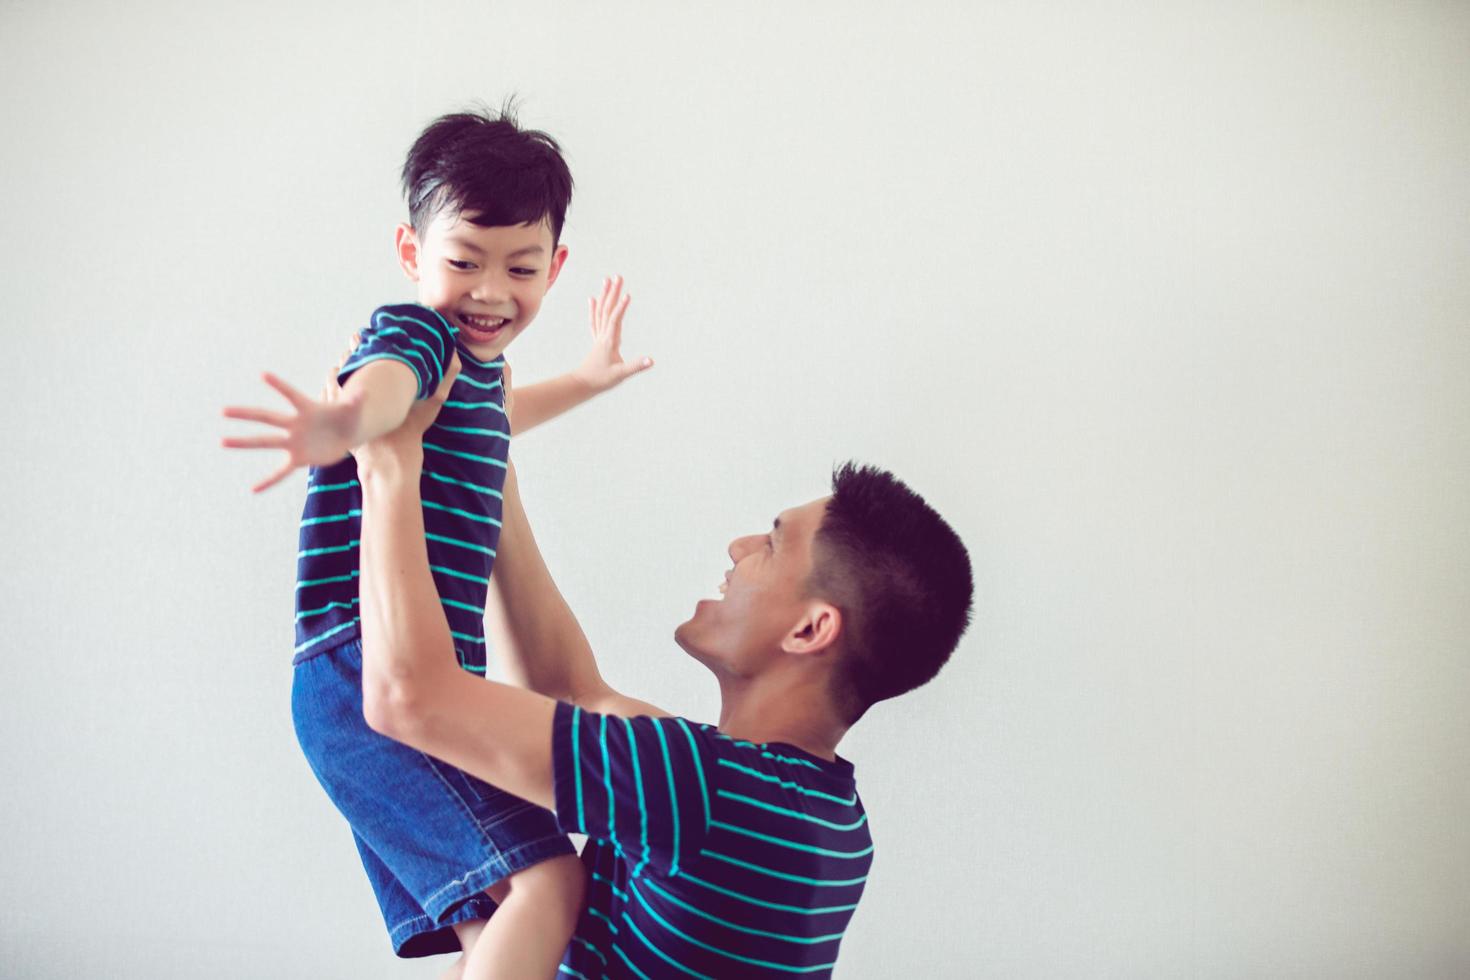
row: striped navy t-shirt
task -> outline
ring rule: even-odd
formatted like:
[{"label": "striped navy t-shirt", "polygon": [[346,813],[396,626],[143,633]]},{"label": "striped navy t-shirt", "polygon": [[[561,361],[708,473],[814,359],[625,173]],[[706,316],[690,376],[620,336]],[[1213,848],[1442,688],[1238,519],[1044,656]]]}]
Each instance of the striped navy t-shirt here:
[{"label": "striped navy t-shirt", "polygon": [[872,861],[873,846],[849,761],[826,761],[787,744],[744,742],[683,718],[622,717],[594,714],[562,701],[556,708],[553,735],[556,813],[563,831],[589,835],[582,858],[589,872],[587,903],[559,971],[563,976],[597,978],[830,976],[842,936],[858,902]]},{"label": "striped navy t-shirt", "polygon": [[[358,367],[387,358],[406,364],[418,378],[418,399],[435,392],[456,349],[462,368],[438,417],[425,434],[421,494],[430,566],[462,667],[482,674],[485,670],[484,606],[501,526],[503,490],[510,433],[501,378],[504,358],[482,363],[457,343],[458,329],[432,308],[408,304],[379,307],[338,377],[343,384]],[[296,590],[296,662],[360,636],[358,591],[361,496],[355,460],[350,457],[328,467],[312,468],[300,530]]]}]

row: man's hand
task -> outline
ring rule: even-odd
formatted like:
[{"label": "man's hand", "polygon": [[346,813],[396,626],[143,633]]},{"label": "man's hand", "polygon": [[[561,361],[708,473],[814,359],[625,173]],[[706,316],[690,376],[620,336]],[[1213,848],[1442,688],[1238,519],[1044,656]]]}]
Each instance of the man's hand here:
[{"label": "man's hand", "polygon": [[620,351],[623,318],[632,297],[622,292],[623,280],[620,275],[605,279],[601,295],[589,298],[590,321],[593,344],[583,361],[572,373],[596,392],[606,391],[632,376],[653,366],[652,358],[644,357],[625,362]]},{"label": "man's hand", "polygon": [[264,373],[263,380],[287,399],[294,410],[293,414],[248,407],[228,407],[223,410],[224,417],[263,424],[283,430],[283,434],[224,438],[221,445],[234,449],[281,449],[288,457],[280,467],[251,489],[257,493],[271,487],[300,467],[329,465],[343,459],[353,447],[352,438],[359,428],[362,417],[362,401],[356,397],[340,396],[330,400],[316,401],[303,394],[272,373]]}]

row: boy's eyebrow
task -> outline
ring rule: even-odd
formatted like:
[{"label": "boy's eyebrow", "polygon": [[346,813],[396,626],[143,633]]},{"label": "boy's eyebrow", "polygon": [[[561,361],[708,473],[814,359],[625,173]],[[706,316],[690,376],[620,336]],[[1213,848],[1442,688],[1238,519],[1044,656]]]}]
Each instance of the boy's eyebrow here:
[{"label": "boy's eyebrow", "polygon": [[[456,235],[447,235],[446,241],[460,246],[479,255],[485,255],[485,251],[470,239]],[[543,246],[536,244],[519,249],[508,254],[507,258],[514,258],[526,255],[537,254],[544,254],[545,250]]]}]

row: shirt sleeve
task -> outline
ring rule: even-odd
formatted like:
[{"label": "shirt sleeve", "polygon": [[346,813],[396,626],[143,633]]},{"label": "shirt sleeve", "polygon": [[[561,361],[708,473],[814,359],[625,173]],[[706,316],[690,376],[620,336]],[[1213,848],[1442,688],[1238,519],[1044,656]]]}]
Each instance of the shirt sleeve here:
[{"label": "shirt sleeve", "polygon": [[440,313],[430,308],[414,304],[383,306],[374,312],[369,326],[360,333],[359,344],[338,373],[338,382],[343,385],[355,371],[369,362],[386,359],[396,360],[407,365],[414,373],[418,381],[417,399],[426,398],[437,389],[454,349],[453,331]]},{"label": "shirt sleeve", "polygon": [[672,878],[699,851],[709,829],[709,795],[706,770],[714,757],[701,730],[681,718],[623,717],[592,713],[562,701],[556,707],[553,734],[556,815],[562,830],[608,841],[631,866],[635,877],[649,867]]}]

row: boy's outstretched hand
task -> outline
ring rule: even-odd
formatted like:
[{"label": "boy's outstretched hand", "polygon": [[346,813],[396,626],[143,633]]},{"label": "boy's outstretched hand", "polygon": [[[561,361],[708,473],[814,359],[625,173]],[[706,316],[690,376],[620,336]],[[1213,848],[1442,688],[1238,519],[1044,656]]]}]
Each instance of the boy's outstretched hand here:
[{"label": "boy's outstretched hand", "polygon": [[589,298],[591,329],[594,344],[579,367],[572,372],[575,376],[598,392],[606,391],[624,380],[653,366],[653,360],[647,356],[625,361],[620,352],[623,318],[631,297],[623,291],[623,277],[616,276],[605,279],[601,295]]},{"label": "boy's outstretched hand", "polygon": [[266,372],[262,379],[287,399],[294,410],[292,414],[248,407],[228,407],[223,410],[224,417],[263,424],[283,430],[280,434],[224,438],[221,445],[234,449],[279,449],[287,452],[286,462],[251,489],[258,493],[274,485],[300,467],[329,465],[343,459],[353,447],[353,437],[359,430],[363,409],[362,401],[356,399],[338,397],[315,401],[272,374]]}]

